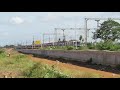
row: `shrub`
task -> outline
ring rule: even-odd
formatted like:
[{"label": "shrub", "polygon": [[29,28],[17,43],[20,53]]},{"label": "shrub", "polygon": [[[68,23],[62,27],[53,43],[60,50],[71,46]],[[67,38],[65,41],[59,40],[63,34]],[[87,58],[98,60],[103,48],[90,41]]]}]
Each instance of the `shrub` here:
[{"label": "shrub", "polygon": [[84,47],[80,46],[79,45],[78,50],[82,50],[83,48]]},{"label": "shrub", "polygon": [[120,49],[120,45],[116,43],[113,43],[113,41],[109,40],[108,41],[102,42],[97,43],[96,46],[98,50],[104,50],[117,51]]},{"label": "shrub", "polygon": [[54,66],[50,67],[46,66],[48,65],[43,65],[39,63],[36,63],[32,66],[34,67],[31,67],[28,71],[27,69],[24,73],[24,76],[30,78],[65,78],[70,77],[66,75],[61,73],[60,71],[55,70],[55,67]]},{"label": "shrub", "polygon": [[112,41],[110,40],[108,41],[102,42],[102,41],[96,44],[97,49],[102,50],[109,50],[114,47],[112,46],[114,45]]},{"label": "shrub", "polygon": [[2,49],[0,49],[0,54],[4,53],[6,52]]},{"label": "shrub", "polygon": [[115,44],[109,49],[112,51],[116,51],[120,50],[120,45],[119,44]]},{"label": "shrub", "polygon": [[21,54],[14,57],[17,59],[27,58],[26,57],[26,55]]},{"label": "shrub", "polygon": [[0,58],[5,58],[6,56],[6,54],[4,50],[2,48],[0,51]]},{"label": "shrub", "polygon": [[75,48],[73,46],[69,46],[68,45],[67,50],[73,50]]},{"label": "shrub", "polygon": [[87,43],[88,50],[89,49],[95,49],[95,46],[91,43]]}]

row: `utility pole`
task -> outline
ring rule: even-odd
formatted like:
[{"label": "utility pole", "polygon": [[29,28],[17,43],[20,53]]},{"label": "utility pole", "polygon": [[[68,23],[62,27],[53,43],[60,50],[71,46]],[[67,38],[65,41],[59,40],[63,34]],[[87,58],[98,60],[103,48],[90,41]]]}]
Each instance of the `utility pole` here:
[{"label": "utility pole", "polygon": [[49,44],[50,42],[50,34],[49,36]]},{"label": "utility pole", "polygon": [[43,48],[44,46],[44,33],[43,35]]},{"label": "utility pole", "polygon": [[75,32],[75,38],[76,42],[75,40],[76,43],[75,46],[77,50],[77,40],[76,33],[76,29]]},{"label": "utility pole", "polygon": [[[98,20],[94,20],[97,22],[97,31],[99,28],[99,21],[101,20],[96,19]],[[95,45],[97,42],[97,33],[95,31]]]},{"label": "utility pole", "polygon": [[26,41],[26,50],[27,48],[27,39]]},{"label": "utility pole", "polygon": [[[58,30],[85,30],[85,44],[87,44],[87,34],[88,30],[92,29],[93,28],[88,29],[87,27],[87,23],[88,19],[85,19],[85,27],[83,28],[55,28],[55,32]],[[55,40],[56,40],[56,39],[55,38]]]},{"label": "utility pole", "polygon": [[41,41],[40,45],[42,49],[42,44],[41,33],[40,35],[40,43]]},{"label": "utility pole", "polygon": [[[55,28],[55,32],[58,30],[62,30],[63,32],[63,39],[65,39],[64,31],[67,30],[84,30],[84,28]],[[55,40],[56,40],[56,39],[55,38]]]},{"label": "utility pole", "polygon": [[57,28],[55,28],[55,37],[54,42],[57,42]]},{"label": "utility pole", "polygon": [[[76,42],[75,40],[75,47],[77,51],[77,39],[76,30],[75,28],[75,38]],[[76,24],[75,23],[75,27],[76,29]]]},{"label": "utility pole", "polygon": [[[43,46],[44,44],[44,37],[45,35],[49,35],[49,43],[50,41],[50,35],[57,35],[54,33],[44,33],[43,36]],[[53,43],[53,47],[54,45],[55,40]]]},{"label": "utility pole", "polygon": [[87,23],[88,19],[86,17],[85,20],[85,45],[87,45],[87,29],[88,31],[87,27]]},{"label": "utility pole", "polygon": [[32,49],[34,49],[34,35],[33,38]]},{"label": "utility pole", "polygon": [[65,38],[65,34],[64,33],[65,29],[61,29],[63,32],[63,42],[65,46],[65,40],[66,42]]}]

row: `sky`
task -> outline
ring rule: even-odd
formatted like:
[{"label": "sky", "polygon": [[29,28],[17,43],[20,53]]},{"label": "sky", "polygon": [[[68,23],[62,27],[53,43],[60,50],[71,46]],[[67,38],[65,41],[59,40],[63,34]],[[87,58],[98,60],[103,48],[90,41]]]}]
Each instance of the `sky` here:
[{"label": "sky", "polygon": [[[54,33],[54,28],[84,28],[84,18],[120,18],[120,12],[0,12],[0,46],[2,46],[8,44],[19,44],[17,43],[24,44],[31,44],[31,43],[33,39],[33,35],[35,40],[41,40],[42,42],[43,37],[43,33]],[[79,37],[79,35],[83,35],[84,37],[84,30],[77,30],[76,33],[74,29],[74,31],[67,30],[65,31],[66,39],[74,39]],[[88,21],[88,28],[96,28],[96,24],[97,25],[95,21],[91,20],[92,21]],[[89,36],[88,41],[91,41],[92,39],[92,29],[89,33]],[[62,40],[62,31],[58,31],[58,38],[59,36]],[[48,42],[49,40],[49,36],[47,35],[46,34],[45,41]],[[50,42],[51,41],[53,41],[53,35],[50,35]],[[102,23],[103,21],[103,20],[99,22]],[[119,20],[118,22],[120,22]],[[75,36],[76,34],[76,38]]]}]

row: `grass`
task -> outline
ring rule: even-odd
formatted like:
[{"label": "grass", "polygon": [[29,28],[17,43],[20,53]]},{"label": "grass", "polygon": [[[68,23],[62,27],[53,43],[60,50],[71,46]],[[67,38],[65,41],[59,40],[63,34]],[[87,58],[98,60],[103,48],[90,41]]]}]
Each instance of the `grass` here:
[{"label": "grass", "polygon": [[60,69],[56,67],[58,66],[52,65],[52,66],[38,62],[37,62],[30,60],[29,59],[26,55],[18,53],[19,52],[13,51],[12,50],[11,57],[8,57],[6,52],[0,50],[1,54],[0,52],[0,77],[4,77],[6,75],[11,78],[11,77],[18,78],[77,78],[75,77],[80,78],[96,78],[101,77],[97,74],[91,73],[80,71],[72,70],[68,69],[60,70]]},{"label": "grass", "polygon": [[68,76],[55,69],[54,67],[49,67],[49,66],[37,63],[36,64],[35,63],[33,67],[32,67],[24,73],[25,76],[31,78],[70,78],[70,76]]},{"label": "grass", "polygon": [[30,60],[29,60],[27,56],[23,54],[14,54],[13,56],[9,57],[7,57],[7,54],[3,52],[3,53],[0,54],[0,72],[1,74],[2,72],[1,77],[4,75],[2,75],[3,73],[7,75],[9,76],[7,77],[12,77],[7,74],[9,71],[9,73],[13,73],[14,74],[13,76],[17,78],[21,77],[24,78],[65,78],[70,76],[63,74],[55,69],[55,68],[45,65],[44,65],[40,63],[34,62]]}]

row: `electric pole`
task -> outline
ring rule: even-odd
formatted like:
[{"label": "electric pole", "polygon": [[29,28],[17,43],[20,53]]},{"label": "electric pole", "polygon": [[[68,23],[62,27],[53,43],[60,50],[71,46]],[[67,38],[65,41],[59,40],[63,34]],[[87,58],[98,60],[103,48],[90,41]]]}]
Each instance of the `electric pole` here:
[{"label": "electric pole", "polygon": [[86,17],[85,19],[85,45],[87,45],[87,23],[88,19]]},{"label": "electric pole", "polygon": [[26,41],[26,50],[27,48],[27,39]]},{"label": "electric pole", "polygon": [[49,44],[50,42],[50,34],[49,36]]},{"label": "electric pole", "polygon": [[[84,30],[84,28],[55,28],[55,32],[57,32],[57,30],[62,30],[63,31],[63,40],[66,40],[64,32],[65,30]],[[55,37],[55,40],[56,40],[56,37]],[[57,33],[54,33],[57,34]],[[56,35],[57,36],[57,35]],[[75,36],[76,36],[76,35]]]},{"label": "electric pole", "polygon": [[[57,35],[54,33],[44,33],[43,36],[43,46],[44,44],[44,39],[45,35],[49,35],[49,42],[50,44],[50,39],[51,41],[50,36],[51,35]],[[56,41],[53,41],[53,45],[54,47],[54,42]]]},{"label": "electric pole", "polygon": [[32,49],[34,48],[34,35],[33,38]]}]

